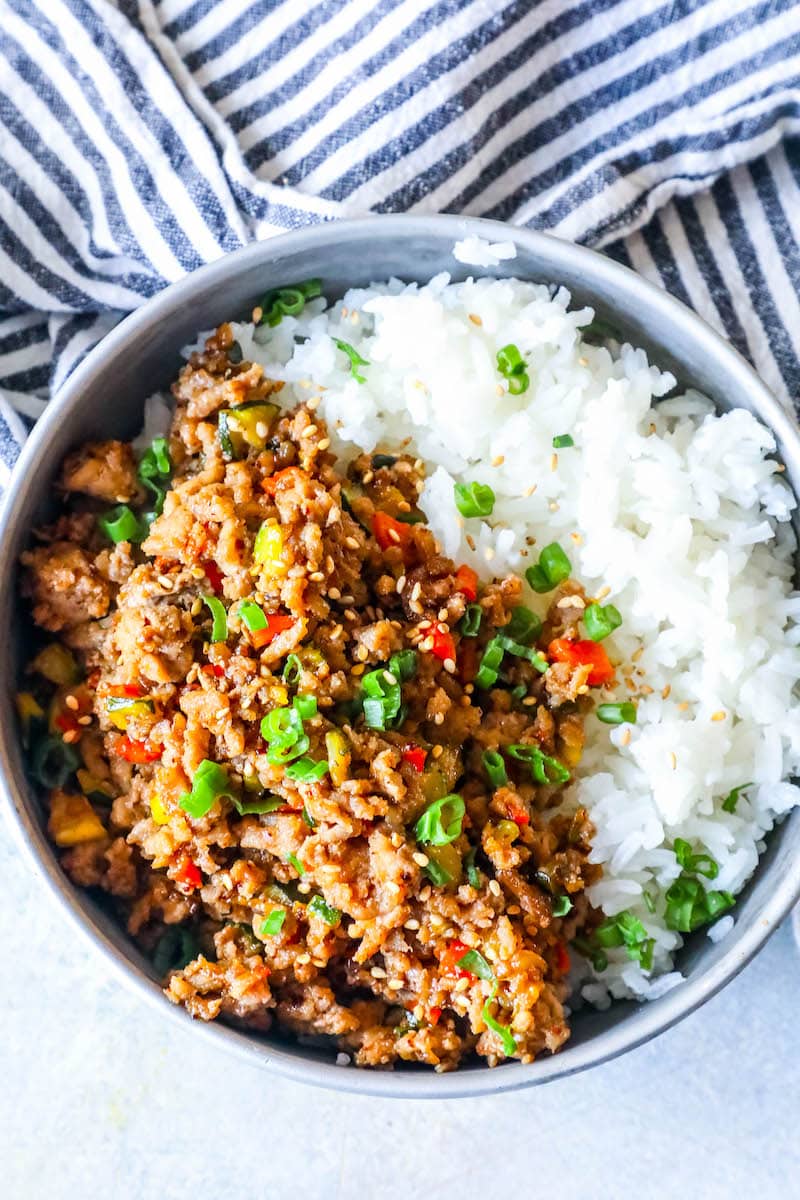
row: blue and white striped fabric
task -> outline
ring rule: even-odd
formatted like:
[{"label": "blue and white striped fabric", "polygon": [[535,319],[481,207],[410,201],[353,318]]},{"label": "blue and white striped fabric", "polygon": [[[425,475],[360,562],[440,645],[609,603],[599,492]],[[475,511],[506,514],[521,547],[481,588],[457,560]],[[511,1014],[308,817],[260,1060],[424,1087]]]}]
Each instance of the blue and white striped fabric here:
[{"label": "blue and white striped fabric", "polygon": [[800,389],[800,6],[788,0],[299,0],[0,0],[0,484],[32,419],[89,348],[124,314],[188,270],[246,242],[304,224],[372,211],[458,212],[495,217],[599,246],[661,283],[727,333],[784,400],[794,400]]}]

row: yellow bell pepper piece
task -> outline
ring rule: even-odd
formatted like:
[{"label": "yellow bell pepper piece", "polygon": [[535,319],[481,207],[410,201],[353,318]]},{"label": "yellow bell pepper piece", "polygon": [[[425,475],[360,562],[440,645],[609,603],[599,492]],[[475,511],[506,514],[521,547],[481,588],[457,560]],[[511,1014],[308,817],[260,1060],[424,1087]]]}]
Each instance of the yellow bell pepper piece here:
[{"label": "yellow bell pepper piece", "polygon": [[32,694],[28,692],[21,692],[16,695],[16,703],[17,711],[24,728],[27,729],[32,719],[43,719],[45,714],[43,709],[37,702]]},{"label": "yellow bell pepper piece", "polygon": [[152,793],[149,800],[149,804],[151,815],[156,824],[161,825],[167,824],[170,819],[170,815],[165,807],[161,798],[157,793]]},{"label": "yellow bell pepper piece", "polygon": [[76,771],[77,778],[83,792],[88,798],[93,793],[99,793],[110,800],[114,799],[115,793],[108,782],[94,775],[83,767]]},{"label": "yellow bell pepper piece", "polygon": [[330,778],[334,785],[340,786],[347,780],[351,759],[350,747],[344,734],[338,730],[332,730],[325,735],[326,746],[328,757]]},{"label": "yellow bell pepper piece", "polygon": [[273,518],[263,522],[257,533],[254,546],[254,561],[260,566],[262,577],[269,581],[284,578],[288,572],[291,562],[283,530],[279,522]]},{"label": "yellow bell pepper piece", "polygon": [[58,643],[51,643],[43,648],[31,663],[31,669],[58,686],[68,686],[77,682],[80,678],[80,670],[71,652],[64,646]]},{"label": "yellow bell pepper piece", "polygon": [[85,796],[78,794],[70,794],[56,789],[51,795],[48,831],[58,847],[69,847],[104,838],[106,831],[100,819]]},{"label": "yellow bell pepper piece", "polygon": [[106,707],[108,718],[117,729],[126,732],[130,718],[153,714],[154,708],[153,702],[148,699],[136,700],[116,697],[108,697],[106,701]]}]

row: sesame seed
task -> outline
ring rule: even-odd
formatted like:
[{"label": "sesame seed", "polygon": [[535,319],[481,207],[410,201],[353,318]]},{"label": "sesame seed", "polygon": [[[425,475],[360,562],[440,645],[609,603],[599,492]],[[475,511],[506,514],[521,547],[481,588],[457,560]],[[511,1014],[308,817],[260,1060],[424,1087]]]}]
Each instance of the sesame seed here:
[{"label": "sesame seed", "polygon": [[269,428],[267,424],[263,422],[256,422],[256,433],[259,438],[264,439],[268,436]]},{"label": "sesame seed", "polygon": [[775,464],[775,472],[780,473],[785,472],[786,468],[785,464],[781,463]]},{"label": "sesame seed", "polygon": [[538,485],[534,483],[528,488],[527,488],[523,494],[524,497],[527,498],[533,495],[537,489]]},{"label": "sesame seed", "polygon": [[215,720],[223,720],[228,714],[228,709],[224,707],[217,710],[214,715]]},{"label": "sesame seed", "polygon": [[426,867],[429,863],[429,859],[428,856],[421,852],[417,851],[412,854],[413,861],[422,868]]},{"label": "sesame seed", "polygon": [[536,705],[537,701],[535,697],[531,696],[525,696],[522,701],[522,705],[526,707],[531,707]]},{"label": "sesame seed", "polygon": [[470,322],[477,326],[482,326],[482,320],[479,315],[472,313],[468,314],[468,318]]},{"label": "sesame seed", "polygon": [[341,597],[341,593],[339,589],[335,587],[331,587],[328,591],[329,598],[333,600],[339,600]]},{"label": "sesame seed", "polygon": [[471,985],[471,980],[468,978],[461,978],[455,983],[453,990],[458,993],[461,993],[469,989]]},{"label": "sesame seed", "polygon": [[406,584],[406,575],[401,575],[396,582],[396,591],[399,595],[403,590]]},{"label": "sesame seed", "polygon": [[396,978],[388,981],[387,986],[388,990],[397,991],[402,990],[405,985],[404,984],[403,980]]},{"label": "sesame seed", "polygon": [[353,536],[349,536],[345,538],[345,545],[349,548],[355,550],[359,548],[359,543],[357,539]]},{"label": "sesame seed", "polygon": [[558,464],[558,456],[556,453],[552,453],[550,459],[550,471],[556,471]]},{"label": "sesame seed", "polygon": [[403,843],[403,837],[397,832],[393,832],[391,835],[390,840],[393,847],[397,849],[401,847]]},{"label": "sesame seed", "polygon": [[191,567],[189,572],[193,579],[200,579],[204,577],[205,573],[201,567],[196,566]]},{"label": "sesame seed", "polygon": [[305,965],[309,964],[311,960],[311,956],[307,953],[304,953],[297,956],[296,961],[297,965]]},{"label": "sesame seed", "polygon": [[192,603],[190,611],[192,615],[197,616],[202,610],[203,606],[203,602],[200,598],[196,598]]},{"label": "sesame seed", "polygon": [[404,928],[414,931],[418,930],[420,927],[420,923],[417,919],[411,918],[404,923]]},{"label": "sesame seed", "polygon": [[351,325],[352,324],[356,325],[359,321],[359,312],[353,311],[350,316]]},{"label": "sesame seed", "polygon": [[395,685],[399,682],[396,677],[392,672],[388,670],[384,670],[384,677],[387,682],[391,685]]},{"label": "sesame seed", "polygon": [[489,883],[489,889],[491,893],[495,896],[499,896],[503,893],[500,884],[496,879],[492,879]]},{"label": "sesame seed", "polygon": [[416,602],[418,600],[421,593],[421,584],[418,580],[413,586],[410,599],[412,603]]},{"label": "sesame seed", "polygon": [[585,367],[589,365],[588,359],[584,356],[581,356],[578,360],[579,366]]},{"label": "sesame seed", "polygon": [[473,537],[468,533],[465,538],[466,541],[472,551],[475,551],[476,545]]},{"label": "sesame seed", "polygon": [[597,593],[594,600],[598,601],[603,599],[611,593],[611,589],[608,585],[604,585]]},{"label": "sesame seed", "polygon": [[448,618],[449,614],[446,607],[440,609],[437,614],[437,617],[440,622],[446,622]]},{"label": "sesame seed", "polygon": [[630,727],[626,727],[623,731],[620,737],[620,745],[625,746],[629,745],[631,738],[631,731]]},{"label": "sesame seed", "polygon": [[677,757],[675,752],[671,751],[669,755],[670,763],[672,769],[675,770],[677,766]]},{"label": "sesame seed", "polygon": [[78,710],[79,706],[79,702],[74,695],[70,694],[65,699],[65,703],[67,707],[74,711]]},{"label": "sesame seed", "polygon": [[318,450],[322,451],[326,451],[331,445],[331,441],[329,437],[321,438],[318,444]]},{"label": "sesame seed", "polygon": [[442,755],[444,747],[440,744],[436,744],[432,747],[431,754],[434,759],[438,759]]},{"label": "sesame seed", "polygon": [[650,686],[646,684],[642,684],[640,687],[641,694],[646,696],[652,694],[654,689]]},{"label": "sesame seed", "polygon": [[583,541],[582,535],[577,532],[573,532],[569,535],[571,539],[575,545],[581,545]]},{"label": "sesame seed", "polygon": [[172,590],[173,584],[172,580],[168,577],[164,575],[160,575],[158,578],[158,583],[163,589],[168,591]]},{"label": "sesame seed", "polygon": [[557,501],[550,501],[548,507],[550,512],[555,512],[559,510],[559,505]]},{"label": "sesame seed", "polygon": [[302,433],[302,437],[309,437],[313,435],[318,432],[318,427],[315,423],[310,423]]},{"label": "sesame seed", "polygon": [[325,578],[324,574],[320,571],[314,571],[309,576],[310,580],[314,582],[323,582]]},{"label": "sesame seed", "polygon": [[348,937],[354,938],[359,937],[361,933],[361,928],[359,924],[355,922],[350,924],[347,930]]},{"label": "sesame seed", "polygon": [[727,715],[725,710],[716,710],[711,716],[711,720],[715,722],[724,721]]},{"label": "sesame seed", "polygon": [[321,397],[320,396],[309,398],[306,402],[306,406],[309,410],[313,411],[317,409],[321,401]]},{"label": "sesame seed", "polygon": [[92,721],[92,717],[88,715],[85,715],[78,718],[78,724],[82,726],[86,726],[90,725]]},{"label": "sesame seed", "polygon": [[444,723],[444,713],[439,712],[434,715],[434,722],[438,727]]},{"label": "sesame seed", "polygon": [[521,909],[519,905],[514,904],[507,907],[506,911],[508,915],[515,916],[521,914]]},{"label": "sesame seed", "polygon": [[662,699],[667,699],[671,692],[671,685],[667,684],[662,690],[661,695]]},{"label": "sesame seed", "polygon": [[494,457],[491,461],[492,467],[498,467],[504,464],[505,459],[504,455],[501,454]]},{"label": "sesame seed", "polygon": [[374,472],[370,470],[365,472],[362,478],[362,481],[364,484],[368,484],[372,482],[374,478]]},{"label": "sesame seed", "polygon": [[496,393],[498,397],[502,398],[505,394],[505,389],[503,385],[498,384],[496,387]]},{"label": "sesame seed", "polygon": [[371,968],[370,974],[376,979],[382,980],[387,978],[387,974],[385,970],[380,967],[376,966]]},{"label": "sesame seed", "polygon": [[354,597],[351,595],[342,595],[342,602],[345,604],[350,605],[354,603]]},{"label": "sesame seed", "polygon": [[310,893],[312,889],[311,884],[307,882],[303,881],[297,884],[297,888],[299,893],[306,895]]},{"label": "sesame seed", "polygon": [[261,322],[263,315],[263,308],[260,306],[256,306],[252,311],[252,320],[254,324],[258,324]]},{"label": "sesame seed", "polygon": [[445,924],[445,920],[437,913],[432,913],[429,919],[432,926],[436,928],[442,928]]},{"label": "sesame seed", "polygon": [[427,903],[431,896],[432,892],[432,888],[430,885],[426,885],[419,893],[419,900],[423,903]]},{"label": "sesame seed", "polygon": [[364,644],[359,644],[356,649],[355,654],[358,661],[362,663],[366,661],[369,653],[367,648]]},{"label": "sesame seed", "polygon": [[78,741],[80,734],[76,731],[72,730],[64,733],[62,740],[68,744],[72,744]]},{"label": "sesame seed", "polygon": [[487,562],[490,562],[495,556],[495,551],[491,546],[487,546],[484,550],[484,556]]},{"label": "sesame seed", "polygon": [[443,662],[443,666],[446,671],[451,674],[454,674],[456,670],[456,664],[454,659],[450,658],[446,658]]}]

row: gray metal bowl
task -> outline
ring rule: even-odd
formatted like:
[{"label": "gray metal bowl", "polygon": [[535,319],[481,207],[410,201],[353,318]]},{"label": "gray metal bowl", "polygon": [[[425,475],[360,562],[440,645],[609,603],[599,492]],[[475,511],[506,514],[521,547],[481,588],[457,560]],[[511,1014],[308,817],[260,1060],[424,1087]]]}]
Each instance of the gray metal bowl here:
[{"label": "gray metal bowl", "polygon": [[[143,398],[170,381],[179,365],[179,347],[193,340],[197,331],[247,312],[266,288],[306,277],[321,276],[328,297],[340,296],[347,287],[395,276],[423,281],[446,269],[458,280],[473,272],[566,284],[577,303],[589,302],[637,344],[649,348],[658,363],[714,398],[720,408],[746,407],[774,430],[793,490],[800,493],[800,430],[738,354],[686,307],[604,256],[547,236],[473,218],[388,216],[315,227],[254,244],[212,263],[163,291],[118,326],[84,362],[49,406],[23,451],[0,513],[0,631],[9,651],[0,700],[0,767],[3,789],[22,844],[38,874],[117,974],[172,1020],[191,1024],[196,1034],[293,1079],[341,1090],[396,1097],[446,1097],[490,1093],[533,1085],[596,1065],[657,1035],[711,997],[748,962],[800,896],[800,811],[774,832],[754,878],[737,903],[735,929],[717,945],[698,933],[679,957],[687,981],[652,1004],[618,1003],[605,1013],[582,1011],[575,1016],[573,1036],[562,1052],[529,1065],[509,1064],[493,1070],[474,1065],[444,1076],[419,1067],[382,1072],[336,1067],[329,1053],[275,1039],[260,1038],[217,1023],[196,1022],[164,999],[150,966],[124,933],[88,895],[68,882],[45,835],[40,804],[26,782],[13,708],[15,668],[24,636],[15,589],[16,561],[34,525],[50,512],[53,479],[64,452],[87,438],[132,436],[141,424]],[[474,272],[453,260],[455,240],[472,235],[517,242],[517,258],[487,272]]]}]

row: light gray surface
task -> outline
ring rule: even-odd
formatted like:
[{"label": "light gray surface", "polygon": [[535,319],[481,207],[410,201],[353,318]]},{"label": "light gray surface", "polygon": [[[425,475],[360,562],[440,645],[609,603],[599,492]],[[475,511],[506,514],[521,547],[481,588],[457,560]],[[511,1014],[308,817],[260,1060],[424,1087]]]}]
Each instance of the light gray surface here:
[{"label": "light gray surface", "polygon": [[[462,278],[468,271],[452,258],[453,241],[468,234],[498,240],[512,233],[506,226],[459,217],[386,216],[308,228],[250,245],[193,273],[161,292],[111,333],[74,373],[47,410],[21,455],[0,519],[0,627],[11,646],[17,647],[19,606],[14,585],[17,555],[51,494],[50,479],[67,447],[88,437],[128,434],[140,426],[142,397],[169,378],[180,347],[200,330],[249,308],[264,287],[313,276],[321,276],[331,297],[346,287],[397,274],[425,279],[443,268]],[[678,960],[688,982],[649,1005],[616,1004],[604,1014],[585,1010],[574,1021],[572,1039],[561,1054],[529,1064],[513,1063],[493,1072],[477,1067],[438,1077],[422,1071],[341,1075],[330,1052],[260,1040],[219,1024],[194,1030],[259,1064],[268,1057],[276,1069],[292,1077],[382,1094],[455,1096],[527,1086],[602,1061],[642,1042],[706,1000],[736,974],[800,895],[800,812],[794,812],[772,836],[753,879],[737,900],[735,931],[715,946],[701,934],[691,938]],[[528,230],[515,229],[517,256],[489,273],[559,281],[571,289],[575,303],[590,300],[637,344],[651,347],[657,361],[704,389],[724,410],[737,405],[752,410],[775,431],[789,480],[800,495],[800,440],[796,423],[775,401],[742,358],[694,314],[632,272],[589,250]],[[95,906],[90,895],[67,884],[41,826],[38,802],[26,785],[13,706],[13,670],[7,670],[0,699],[0,765],[6,792],[27,848],[37,860],[43,885],[62,896],[64,907],[106,952],[110,963],[164,1012],[153,970],[115,924]],[[185,1033],[191,1024],[184,1010],[166,1010]]]},{"label": "light gray surface", "polygon": [[236,1059],[168,1022],[110,976],[107,964],[64,919],[63,910],[34,877],[0,818],[0,859],[5,899],[0,911],[4,1004],[0,1093],[4,1194],[6,1200],[217,1200],[416,1200],[424,1195],[486,1197],[556,1197],[560,1200],[721,1200],[754,1195],[760,1200],[787,1200],[797,1193],[800,1150],[795,1134],[800,1106],[800,1027],[796,1019],[800,964],[786,923],[748,969],[722,993],[658,1040],[589,1072],[530,1091],[481,1098],[440,1101],[399,1101],[333,1094],[295,1084]]}]

